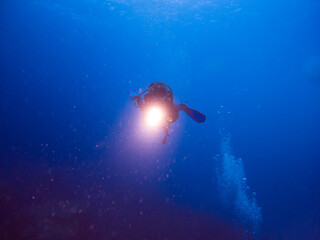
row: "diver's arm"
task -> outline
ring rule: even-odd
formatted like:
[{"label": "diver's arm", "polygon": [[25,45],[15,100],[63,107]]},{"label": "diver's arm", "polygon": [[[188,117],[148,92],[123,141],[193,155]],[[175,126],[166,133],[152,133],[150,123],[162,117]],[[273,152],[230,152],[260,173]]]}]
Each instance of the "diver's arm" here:
[{"label": "diver's arm", "polygon": [[145,90],[138,95],[139,96],[141,96],[149,90],[147,89]]},{"label": "diver's arm", "polygon": [[145,90],[139,94],[138,95],[134,95],[138,93],[134,92],[130,91],[132,92],[129,92],[129,96],[131,101],[136,101],[137,99],[141,99],[141,96],[149,90],[147,89]]},{"label": "diver's arm", "polygon": [[144,104],[143,100],[142,99],[142,95],[146,93],[149,90],[147,89],[145,90],[139,94],[137,96],[136,94],[138,93],[134,92],[129,92],[129,96],[131,101],[134,101],[135,107],[140,108],[142,108]]}]

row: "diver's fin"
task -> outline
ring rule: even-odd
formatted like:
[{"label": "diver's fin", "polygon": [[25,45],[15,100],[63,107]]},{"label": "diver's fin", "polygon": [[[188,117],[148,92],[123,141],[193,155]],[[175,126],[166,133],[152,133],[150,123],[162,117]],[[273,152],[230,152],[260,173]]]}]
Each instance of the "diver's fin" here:
[{"label": "diver's fin", "polygon": [[201,123],[205,122],[206,118],[206,116],[198,111],[188,107],[188,106],[185,105],[182,110],[190,117],[195,121],[199,123]]}]

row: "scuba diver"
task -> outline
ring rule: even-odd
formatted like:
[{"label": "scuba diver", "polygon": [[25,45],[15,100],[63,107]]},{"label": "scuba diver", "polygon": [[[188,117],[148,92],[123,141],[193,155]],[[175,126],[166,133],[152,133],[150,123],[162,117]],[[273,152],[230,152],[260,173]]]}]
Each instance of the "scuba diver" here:
[{"label": "scuba diver", "polygon": [[130,100],[135,102],[135,107],[140,108],[145,116],[145,118],[150,119],[146,114],[153,115],[151,119],[156,121],[160,121],[158,125],[164,129],[165,135],[164,139],[161,141],[164,145],[169,134],[169,129],[171,129],[171,124],[175,122],[179,117],[179,111],[183,110],[185,113],[195,121],[199,123],[203,123],[206,119],[205,115],[189,107],[185,103],[175,104],[173,101],[173,91],[169,86],[162,82],[154,82],[149,85],[147,89],[137,95],[137,94],[133,92],[129,92]]}]

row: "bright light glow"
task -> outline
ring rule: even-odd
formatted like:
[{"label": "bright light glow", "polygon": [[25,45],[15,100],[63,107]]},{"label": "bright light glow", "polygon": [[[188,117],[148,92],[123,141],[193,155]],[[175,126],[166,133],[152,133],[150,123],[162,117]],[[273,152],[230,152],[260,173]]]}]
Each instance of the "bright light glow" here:
[{"label": "bright light glow", "polygon": [[148,126],[152,127],[156,127],[160,125],[162,123],[164,115],[162,110],[160,108],[156,107],[152,107],[152,108],[148,110],[146,117],[146,122]]}]

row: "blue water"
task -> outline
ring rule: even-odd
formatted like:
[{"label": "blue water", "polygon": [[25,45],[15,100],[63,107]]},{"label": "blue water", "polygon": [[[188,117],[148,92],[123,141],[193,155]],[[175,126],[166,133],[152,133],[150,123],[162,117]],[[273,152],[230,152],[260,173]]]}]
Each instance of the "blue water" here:
[{"label": "blue water", "polygon": [[[320,2],[315,0],[248,1],[160,0],[62,0],[2,0],[0,6],[0,239],[208,239],[320,239],[320,31]],[[134,108],[127,92],[143,90],[153,81],[166,82],[173,90],[176,103],[183,102],[207,115],[205,124],[197,124],[183,112],[174,124],[166,145],[161,144],[163,131],[147,132],[143,126],[141,110]]]}]

